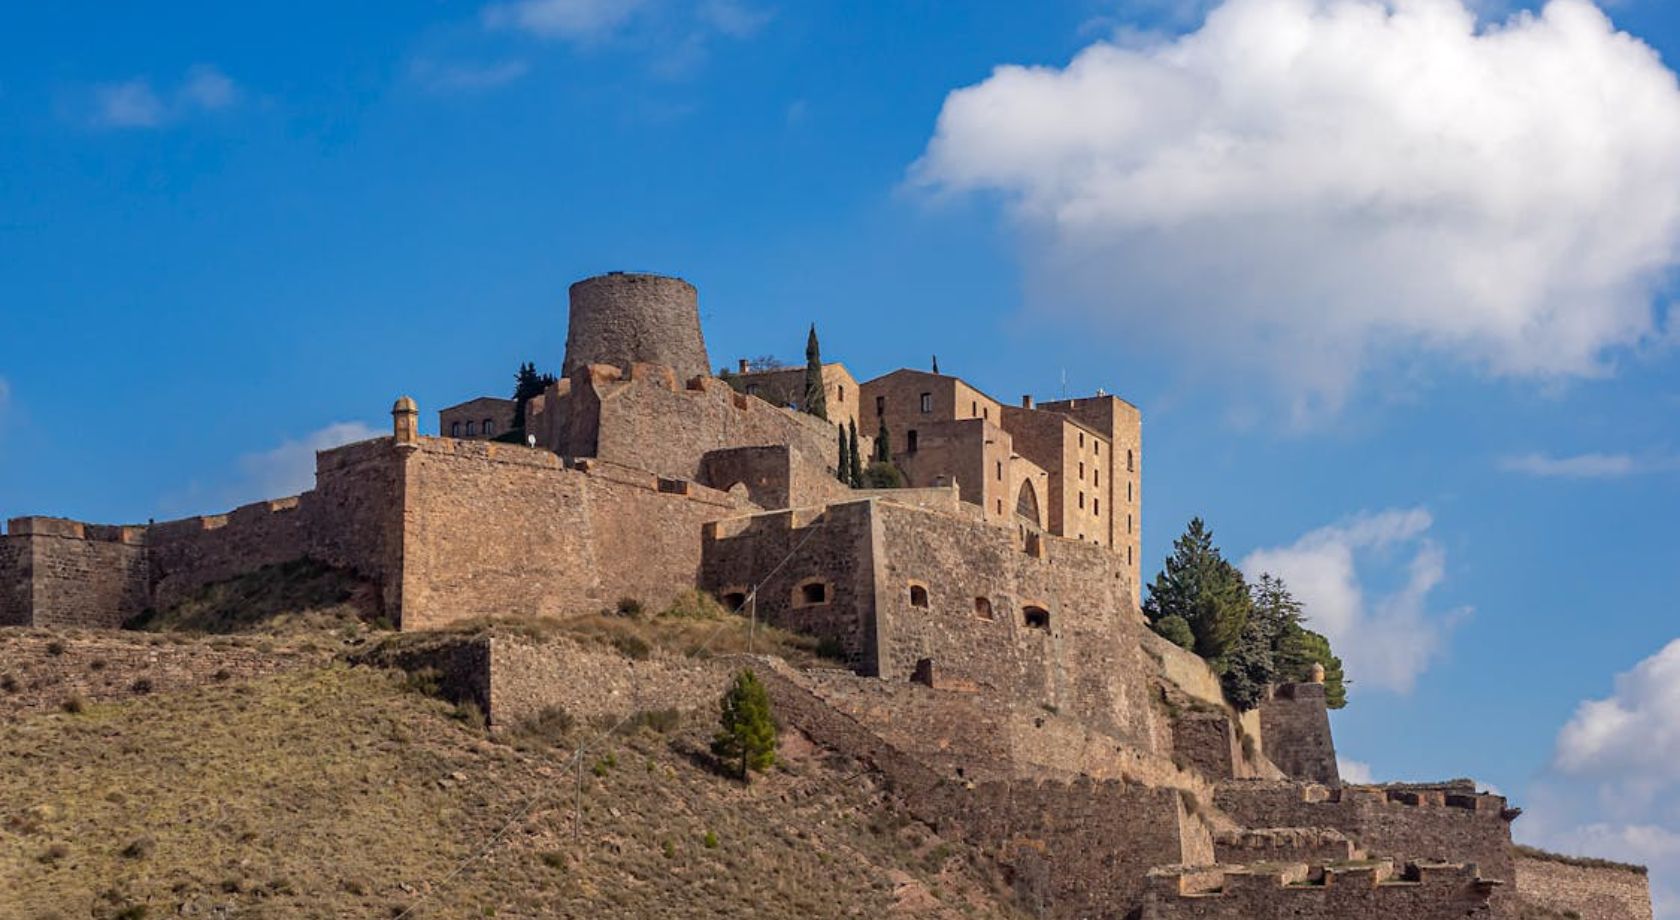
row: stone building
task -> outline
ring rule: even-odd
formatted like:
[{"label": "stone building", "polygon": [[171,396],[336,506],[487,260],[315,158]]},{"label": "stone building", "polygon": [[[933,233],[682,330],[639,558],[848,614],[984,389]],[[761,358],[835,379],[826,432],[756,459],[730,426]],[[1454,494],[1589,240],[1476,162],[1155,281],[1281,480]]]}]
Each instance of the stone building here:
[{"label": "stone building", "polygon": [[[712,377],[693,287],[678,279],[616,272],[573,284],[563,376],[526,404],[525,444],[494,440],[512,425],[512,401],[485,397],[442,410],[439,437],[420,435],[418,405],[404,396],[392,406],[392,435],[317,453],[314,489],[217,514],[143,525],[98,525],[47,517],[14,517],[0,539],[0,626],[117,628],[149,609],[169,609],[209,584],[304,558],[352,573],[371,585],[383,615],[403,630],[432,630],[488,617],[592,614],[629,596],[656,610],[697,585],[748,616],[815,636],[848,669],[799,671],[775,660],[755,659],[785,725],[878,771],[909,814],[969,840],[1003,866],[1019,901],[1055,918],[1529,918],[1535,909],[1596,920],[1650,920],[1644,870],[1514,849],[1509,828],[1520,812],[1468,783],[1352,787],[1341,780],[1322,686],[1277,686],[1255,711],[1233,710],[1207,662],[1151,633],[1140,612],[1141,424],[1137,407],[1108,395],[1008,406],[958,377],[900,369],[859,384],[840,363],[823,367],[830,422],[785,407],[782,394],[804,384],[804,369]],[[607,652],[466,635],[469,652],[408,664],[462,670],[446,679],[501,722],[557,705],[573,713],[613,714],[602,686],[648,687],[640,706],[712,706],[734,663],[686,657],[637,663]],[[866,452],[885,430],[886,451],[910,481],[905,489],[853,489],[837,478],[838,422],[856,420]]]}]

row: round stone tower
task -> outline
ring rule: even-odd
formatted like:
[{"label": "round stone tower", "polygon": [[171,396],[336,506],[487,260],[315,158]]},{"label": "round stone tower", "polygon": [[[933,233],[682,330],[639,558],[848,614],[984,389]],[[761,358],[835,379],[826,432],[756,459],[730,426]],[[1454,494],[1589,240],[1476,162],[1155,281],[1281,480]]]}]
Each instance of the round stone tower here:
[{"label": "round stone tower", "polygon": [[590,364],[610,364],[626,369],[636,361],[673,367],[679,382],[710,373],[710,365],[700,326],[696,288],[680,278],[648,274],[613,272],[578,281],[569,287],[570,309],[563,375]]}]

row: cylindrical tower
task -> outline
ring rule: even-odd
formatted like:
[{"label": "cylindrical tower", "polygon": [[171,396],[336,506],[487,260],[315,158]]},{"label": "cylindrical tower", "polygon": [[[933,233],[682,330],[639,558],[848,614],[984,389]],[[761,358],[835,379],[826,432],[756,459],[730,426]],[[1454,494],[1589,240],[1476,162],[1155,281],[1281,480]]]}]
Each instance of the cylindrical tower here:
[{"label": "cylindrical tower", "polygon": [[710,366],[700,326],[696,288],[679,278],[647,274],[613,272],[575,282],[569,289],[570,309],[563,374],[570,375],[574,369],[591,364],[610,364],[627,369],[636,361],[673,367],[679,382],[710,373]]}]

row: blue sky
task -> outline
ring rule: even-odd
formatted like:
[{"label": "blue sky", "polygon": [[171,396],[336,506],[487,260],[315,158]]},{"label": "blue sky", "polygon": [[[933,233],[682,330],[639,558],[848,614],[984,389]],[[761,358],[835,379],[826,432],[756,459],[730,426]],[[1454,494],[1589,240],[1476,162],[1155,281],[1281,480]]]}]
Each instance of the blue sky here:
[{"label": "blue sky", "polygon": [[1228,0],[1222,3],[774,3],[764,0],[532,0],[524,3],[176,4],[166,11],[99,4],[10,4],[0,15],[0,514],[50,513],[119,522],[214,511],[291,487],[313,448],[384,428],[393,397],[412,393],[425,411],[509,386],[518,362],[559,365],[567,283],[610,268],[678,273],[698,285],[714,364],[770,352],[797,359],[807,322],[818,322],[826,354],[865,376],[930,359],[1005,400],[1106,388],[1138,403],[1146,416],[1145,559],[1152,572],[1190,515],[1207,517],[1228,555],[1280,568],[1346,637],[1354,703],[1335,718],[1342,753],[1388,779],[1471,775],[1532,806],[1518,829],[1545,844],[1656,862],[1659,888],[1680,877],[1680,788],[1679,755],[1680,679],[1659,653],[1680,635],[1680,537],[1680,377],[1668,318],[1680,239],[1680,104],[1670,71],[1680,52],[1680,10],[1652,0],[1558,2],[1542,16],[1454,0]]}]

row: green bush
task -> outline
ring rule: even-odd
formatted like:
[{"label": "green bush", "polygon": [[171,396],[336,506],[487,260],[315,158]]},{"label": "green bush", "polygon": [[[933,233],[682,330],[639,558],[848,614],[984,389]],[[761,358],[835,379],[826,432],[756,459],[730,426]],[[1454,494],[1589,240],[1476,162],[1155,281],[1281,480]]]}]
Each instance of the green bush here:
[{"label": "green bush", "polygon": [[874,461],[863,471],[863,487],[873,489],[893,489],[905,487],[906,483],[903,473],[893,464],[887,461]]},{"label": "green bush", "polygon": [[648,642],[636,635],[615,635],[611,641],[613,646],[627,657],[639,661],[646,660],[651,657],[652,649]]},{"label": "green bush", "polygon": [[1184,649],[1194,651],[1195,643],[1195,637],[1188,623],[1183,617],[1176,615],[1169,615],[1151,624],[1155,632],[1174,644]]},{"label": "green bush", "polygon": [[632,617],[640,617],[645,608],[640,600],[632,597],[623,597],[618,600],[615,611],[619,616]]},{"label": "green bush", "polygon": [[749,779],[750,771],[763,772],[775,764],[778,739],[767,692],[750,669],[743,669],[737,675],[731,688],[720,701],[720,729],[711,745],[712,752],[725,764],[738,763],[737,775],[744,782]]}]

